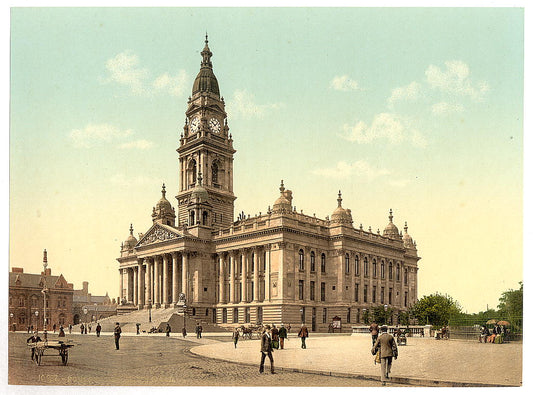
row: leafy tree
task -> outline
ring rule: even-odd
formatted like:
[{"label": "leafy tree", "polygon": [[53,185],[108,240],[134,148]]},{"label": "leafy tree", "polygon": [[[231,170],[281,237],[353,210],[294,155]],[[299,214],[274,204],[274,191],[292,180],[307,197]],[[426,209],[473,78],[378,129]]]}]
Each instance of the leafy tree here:
[{"label": "leafy tree", "polygon": [[498,307],[500,316],[508,320],[512,324],[515,329],[522,328],[523,306],[523,283],[519,281],[520,287],[518,290],[510,290],[503,292],[500,298]]},{"label": "leafy tree", "polygon": [[421,298],[412,308],[412,314],[418,320],[419,324],[426,324],[426,323],[437,326],[441,326],[448,325],[450,318],[461,313],[461,308],[458,302],[446,295],[443,295],[436,293]]},{"label": "leafy tree", "polygon": [[377,306],[372,309],[373,319],[378,325],[388,324],[393,313],[393,309],[389,308],[385,309],[384,306]]}]

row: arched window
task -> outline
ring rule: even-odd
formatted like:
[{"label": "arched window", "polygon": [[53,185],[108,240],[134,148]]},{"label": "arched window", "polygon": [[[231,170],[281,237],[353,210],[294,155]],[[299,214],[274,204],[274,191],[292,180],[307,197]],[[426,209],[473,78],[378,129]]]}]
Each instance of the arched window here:
[{"label": "arched window", "polygon": [[373,259],[372,265],[372,269],[373,277],[376,278],[377,276],[377,263],[375,259]]},{"label": "arched window", "polygon": [[355,257],[355,275],[358,276],[359,276],[360,272],[359,257],[357,254]]},{"label": "arched window", "polygon": [[190,211],[189,220],[189,224],[190,226],[194,226],[195,224],[195,214],[194,210],[192,210]]},{"label": "arched window", "polygon": [[314,251],[311,251],[310,258],[310,270],[311,272],[315,272],[316,271],[315,262],[315,255]]},{"label": "arched window", "polygon": [[347,252],[345,255],[345,273],[348,274],[349,272],[349,268],[350,264],[349,255]]},{"label": "arched window", "polygon": [[304,270],[304,253],[302,249],[300,249],[299,252],[299,270],[302,271]]},{"label": "arched window", "polygon": [[24,297],[22,296],[20,296],[19,299],[19,306],[22,307],[25,305],[24,301]]},{"label": "arched window", "polygon": [[381,278],[384,279],[385,277],[385,262],[383,259],[381,262],[381,271],[380,269],[381,273],[379,274],[381,274]]},{"label": "arched window", "polygon": [[202,215],[202,224],[206,226],[208,225],[208,212],[206,211],[204,211]]},{"label": "arched window", "polygon": [[392,262],[389,262],[389,280],[392,280],[393,278],[393,266]]},{"label": "arched window", "polygon": [[326,257],[324,253],[322,253],[321,256],[321,272],[324,273],[326,272]]},{"label": "arched window", "polygon": [[396,281],[400,281],[400,267],[399,263],[397,263],[396,268]]},{"label": "arched window", "polygon": [[189,187],[194,187],[196,183],[197,173],[197,165],[196,160],[192,159],[189,163],[188,167],[187,176],[187,180]]},{"label": "arched window", "polygon": [[211,167],[212,173],[212,182],[213,184],[217,184],[218,182],[218,171],[219,171],[218,167],[218,163],[216,162],[217,161],[213,162]]},{"label": "arched window", "polygon": [[[255,255],[252,251],[251,258],[251,273],[254,273],[255,267]],[[253,292],[252,293],[253,295]]]},{"label": "arched window", "polygon": [[404,270],[404,284],[407,285],[408,283],[408,270],[406,267]]},{"label": "arched window", "polygon": [[364,259],[364,276],[367,277],[369,276],[369,270],[368,259],[366,256]]}]

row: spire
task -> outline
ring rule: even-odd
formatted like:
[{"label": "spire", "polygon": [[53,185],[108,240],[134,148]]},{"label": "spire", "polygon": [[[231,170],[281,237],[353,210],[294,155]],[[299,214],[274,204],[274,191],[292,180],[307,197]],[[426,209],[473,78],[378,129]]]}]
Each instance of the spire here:
[{"label": "spire", "polygon": [[133,227],[131,223],[130,226],[130,235],[133,236]]},{"label": "spire", "polygon": [[337,201],[338,203],[338,207],[342,207],[342,195],[340,190],[339,189]]},{"label": "spire", "polygon": [[201,66],[203,67],[207,67],[212,68],[211,58],[213,54],[212,53],[208,45],[208,36],[206,31],[205,45],[203,50],[201,53],[202,57],[202,61]]},{"label": "spire", "polygon": [[279,189],[282,194],[285,190],[284,183],[282,179],[281,181],[280,187]]}]

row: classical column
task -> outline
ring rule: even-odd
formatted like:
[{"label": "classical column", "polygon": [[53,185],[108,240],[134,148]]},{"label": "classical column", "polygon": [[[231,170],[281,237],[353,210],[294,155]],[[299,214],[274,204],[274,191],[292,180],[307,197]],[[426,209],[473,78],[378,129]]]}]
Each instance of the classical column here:
[{"label": "classical column", "polygon": [[[305,265],[304,269],[305,269],[304,295],[304,302],[308,302],[310,299],[310,276],[311,256],[311,252],[310,248],[306,246],[304,249],[305,253],[305,257],[304,259]],[[315,269],[316,267],[316,259],[315,261]]]},{"label": "classical column", "polygon": [[265,288],[264,286],[265,291],[264,300],[266,301],[270,301],[270,285],[271,287],[270,278],[271,269],[270,256],[270,245],[265,246],[265,248],[266,253],[265,256],[265,271],[264,275],[265,283]]},{"label": "classical column", "polygon": [[142,308],[145,302],[144,301],[144,279],[143,275],[144,275],[143,269],[142,258],[138,259],[138,276],[137,274],[138,282],[137,292],[138,294],[138,306]]},{"label": "classical column", "polygon": [[120,280],[119,297],[122,302],[123,296],[124,284],[124,280],[123,269],[119,269],[120,275]]},{"label": "classical column", "polygon": [[235,259],[235,253],[236,252],[232,251],[229,254],[229,266],[228,270],[229,274],[230,292],[230,303],[235,303],[235,275],[236,269],[235,271],[236,266]]},{"label": "classical column", "polygon": [[163,254],[163,264],[162,283],[163,303],[165,308],[169,306],[168,293],[168,254]]},{"label": "classical column", "polygon": [[152,267],[153,265],[151,261],[151,258],[145,258],[146,263],[145,280],[145,305],[147,306],[153,303],[152,294]]},{"label": "classical column", "polygon": [[248,272],[249,258],[249,254],[247,250],[242,250],[243,262],[243,268],[241,280],[242,282],[242,302],[248,302]]},{"label": "classical column", "polygon": [[224,268],[224,257],[222,253],[220,253],[219,255],[218,253],[219,273],[219,303],[225,303],[224,290],[224,281],[225,277]]},{"label": "classical column", "polygon": [[137,268],[135,267],[132,268],[133,274],[133,301],[134,305],[137,305],[138,303],[137,293],[138,277]]},{"label": "classical column", "polygon": [[172,259],[172,303],[175,305],[178,301],[178,296],[179,292],[178,285],[178,273],[177,256],[177,252],[173,252],[171,253]]},{"label": "classical column", "polygon": [[254,282],[253,301],[255,302],[259,301],[260,286],[259,281],[260,261],[261,261],[260,257],[261,253],[259,249],[255,247],[254,252],[254,261],[253,263],[255,267],[254,268]]},{"label": "classical column", "polygon": [[156,308],[160,307],[161,300],[160,299],[160,272],[159,270],[160,256],[155,256],[154,259],[154,281],[153,279],[154,287],[154,300],[155,306]]},{"label": "classical column", "polygon": [[182,256],[182,293],[186,295],[187,299],[190,295],[187,295],[188,282],[187,280],[188,272],[188,253],[183,251]]}]

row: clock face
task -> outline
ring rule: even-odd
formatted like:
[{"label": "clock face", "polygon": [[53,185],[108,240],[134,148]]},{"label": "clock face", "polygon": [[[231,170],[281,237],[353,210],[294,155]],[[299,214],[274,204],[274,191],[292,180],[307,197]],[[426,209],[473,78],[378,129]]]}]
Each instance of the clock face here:
[{"label": "clock face", "polygon": [[191,120],[190,125],[190,132],[193,134],[197,133],[199,129],[200,123],[199,118],[197,117],[195,117]]},{"label": "clock face", "polygon": [[219,133],[220,131],[220,123],[217,118],[212,118],[209,123],[210,130],[214,133]]}]

